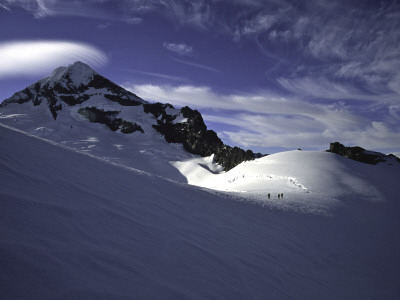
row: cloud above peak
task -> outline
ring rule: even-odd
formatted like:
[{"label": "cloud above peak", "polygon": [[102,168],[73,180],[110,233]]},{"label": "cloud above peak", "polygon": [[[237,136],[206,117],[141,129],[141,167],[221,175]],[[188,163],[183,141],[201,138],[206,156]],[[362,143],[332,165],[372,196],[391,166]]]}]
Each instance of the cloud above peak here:
[{"label": "cloud above peak", "polygon": [[164,48],[174,53],[182,56],[189,55],[193,52],[193,48],[190,46],[184,43],[174,43],[164,42],[163,45]]},{"label": "cloud above peak", "polygon": [[32,13],[36,18],[40,18],[52,15],[53,13],[51,6],[57,1],[53,0],[4,0],[0,5],[5,9],[10,10],[10,7],[17,6],[22,8]]},{"label": "cloud above peak", "polygon": [[32,76],[45,75],[52,71],[53,69],[62,65],[68,65],[78,60],[89,64],[94,67],[103,65],[107,63],[107,57],[102,51],[88,44],[70,41],[50,40],[45,41],[11,41],[0,43],[0,59],[2,62],[0,66],[0,78],[24,76]]},{"label": "cloud above peak", "polygon": [[[120,21],[129,24],[141,24],[142,19],[135,14],[143,12],[145,11],[138,9],[132,10],[130,9],[129,0],[118,0],[114,1],[108,0],[76,0],[72,1],[68,0],[0,0],[0,7],[9,11],[17,7],[21,8],[33,14],[34,17],[39,19],[48,17],[65,16],[72,16],[86,18],[98,19],[110,21]],[[112,1],[114,5],[109,5]]]}]

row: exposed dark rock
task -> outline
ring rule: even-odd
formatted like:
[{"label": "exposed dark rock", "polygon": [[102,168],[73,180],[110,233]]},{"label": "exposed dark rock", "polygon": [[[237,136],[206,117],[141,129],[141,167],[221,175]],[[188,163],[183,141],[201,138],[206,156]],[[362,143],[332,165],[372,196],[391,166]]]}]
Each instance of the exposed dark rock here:
[{"label": "exposed dark rock", "polygon": [[122,105],[123,106],[137,106],[143,104],[139,101],[138,101],[128,98],[128,95],[118,94],[120,95],[104,94],[104,97],[114,102],[116,102]]},{"label": "exposed dark rock", "polygon": [[330,143],[330,148],[327,152],[335,153],[353,160],[365,163],[374,165],[380,162],[384,162],[390,157],[395,157],[399,163],[400,159],[399,159],[393,155],[386,155],[378,152],[368,151],[358,146],[351,147],[347,147],[342,144],[338,142]]},{"label": "exposed dark rock", "polygon": [[[75,86],[72,82],[68,73],[66,73],[63,77],[66,82],[62,84],[57,81],[51,89],[59,94],[61,99],[71,106],[82,103],[90,98],[87,94],[83,94],[90,88],[101,89],[105,89],[110,93],[104,94],[104,97],[114,102],[116,102],[124,106],[136,106],[142,104],[141,99],[134,94],[126,90],[100,75],[95,73],[92,79],[87,85],[83,85]],[[45,85],[42,89],[49,89],[49,87]]]},{"label": "exposed dark rock", "polygon": [[116,111],[106,111],[99,109],[95,107],[87,107],[81,108],[77,111],[91,122],[104,124],[109,127],[112,131],[116,131],[120,129],[121,133],[128,134],[138,131],[144,133],[143,129],[137,124],[126,121],[120,118],[116,118],[120,112]]},{"label": "exposed dark rock", "polygon": [[259,153],[254,153],[254,157],[256,158],[260,158],[270,155],[268,154],[264,154],[257,152]]},{"label": "exposed dark rock", "polygon": [[244,161],[247,161],[255,159],[254,153],[250,150],[246,151],[238,147],[235,147],[225,146],[221,148],[216,152],[215,161],[223,166],[226,171],[227,171],[233,168],[239,164]]},{"label": "exposed dark rock", "polygon": [[62,109],[62,105],[60,104],[56,105],[55,103],[49,103],[49,108],[52,115],[54,119],[55,120],[56,120],[58,115],[57,116],[57,111],[63,110]]},{"label": "exposed dark rock", "polygon": [[[93,71],[90,67],[78,62],[67,68],[60,78],[56,82],[49,77],[39,81],[34,84],[15,94],[1,103],[0,107],[4,106],[8,103],[17,103],[21,104],[27,102],[32,101],[35,106],[39,105],[44,98],[48,101],[50,112],[55,120],[57,117],[57,111],[63,108],[57,101],[64,102],[71,107],[89,100],[90,96],[84,93],[91,89],[103,89],[107,91],[104,95],[104,97],[123,106],[138,106],[145,102],[136,95],[128,91]],[[88,80],[82,83],[74,82],[71,78],[71,73],[75,65],[84,69],[86,68]],[[57,69],[53,72],[56,73]]]},{"label": "exposed dark rock", "polygon": [[26,88],[20,92],[22,92],[22,93],[26,95],[26,98],[22,98],[22,97],[17,100],[16,102],[20,104],[31,101],[34,96],[28,88]]},{"label": "exposed dark rock", "polygon": [[138,125],[139,124],[133,123],[123,120],[120,128],[121,132],[125,134],[129,134],[135,132],[135,131],[139,131],[143,133],[144,133],[143,129]]},{"label": "exposed dark rock", "polygon": [[154,103],[156,104],[144,104],[144,112],[153,114],[157,121],[157,125],[152,126],[164,136],[167,142],[172,143],[182,143],[184,148],[190,153],[199,155],[204,157],[215,154],[214,158],[215,162],[219,163],[227,171],[244,161],[255,159],[254,153],[249,150],[245,151],[237,147],[233,148],[224,144],[213,130],[208,130],[201,115],[197,110],[193,110],[188,107],[183,107],[180,111],[183,117],[187,119],[186,122],[174,123],[176,115],[172,116],[166,113],[166,108],[174,108],[169,104]]},{"label": "exposed dark rock", "polygon": [[74,95],[61,95],[59,96],[61,100],[68,104],[69,106],[73,106],[84,102],[90,98],[89,95],[85,94],[76,94]]},{"label": "exposed dark rock", "polygon": [[388,157],[392,158],[398,162],[399,164],[400,162],[400,158],[396,156],[393,154],[388,154]]},{"label": "exposed dark rock", "polygon": [[41,104],[42,102],[42,97],[41,99],[40,95],[36,94],[34,97],[34,99],[32,101],[34,106],[37,106]]},{"label": "exposed dark rock", "polygon": [[53,90],[49,89],[45,90],[42,89],[40,94],[37,95],[40,97],[42,97],[47,100],[47,103],[49,107],[51,113],[55,121],[57,118],[57,111],[63,110],[62,109],[62,104],[58,102],[58,99]]},{"label": "exposed dark rock", "polygon": [[7,99],[0,104],[0,108],[1,107],[5,106],[10,103],[16,103],[21,104],[32,101],[33,106],[37,106],[42,103],[43,99],[47,100],[47,103],[49,107],[50,112],[55,121],[57,117],[57,111],[60,111],[62,109],[62,105],[58,101],[56,96],[53,90],[49,89],[40,89],[40,83],[33,84],[33,86],[26,88],[21,91],[16,93],[11,97]]},{"label": "exposed dark rock", "polygon": [[78,110],[78,114],[79,113],[86,118],[91,122],[99,123],[103,123],[104,124],[110,120],[113,120],[119,113],[119,111],[106,111],[99,109],[95,107],[84,107],[86,108],[81,108]]},{"label": "exposed dark rock", "polygon": [[166,114],[166,108],[173,108],[173,106],[172,105],[168,103],[164,104],[160,103],[155,103],[151,104],[149,103],[143,105],[144,111],[146,113],[152,113],[155,118],[159,118],[159,117],[161,114],[163,119],[166,119],[170,116]]},{"label": "exposed dark rock", "polygon": [[96,89],[109,88],[112,90],[116,90],[123,89],[109,80],[102,76],[97,74],[96,73],[93,77],[93,78],[91,81],[88,85],[90,87],[92,87]]},{"label": "exposed dark rock", "polygon": [[9,103],[15,103],[22,104],[33,100],[34,96],[34,94],[32,94],[29,88],[25,88],[19,92],[15,93],[11,98],[7,99],[0,103],[0,107],[4,107],[5,106]]},{"label": "exposed dark rock", "polygon": [[97,89],[107,89],[110,93],[103,95],[108,99],[114,102],[116,102],[124,106],[137,106],[142,104],[143,100],[133,93],[130,92],[102,76],[98,74],[94,74],[93,79],[88,83],[88,87],[91,87]]}]

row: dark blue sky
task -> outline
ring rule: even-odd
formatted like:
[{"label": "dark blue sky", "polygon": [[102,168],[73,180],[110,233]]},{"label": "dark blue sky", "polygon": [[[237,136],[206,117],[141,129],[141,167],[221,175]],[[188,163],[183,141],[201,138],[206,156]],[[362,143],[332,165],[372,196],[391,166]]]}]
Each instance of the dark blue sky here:
[{"label": "dark blue sky", "polygon": [[268,153],[288,149],[327,149],[330,142],[339,141],[348,145],[357,145],[385,152],[400,152],[400,1],[337,1],[315,0],[302,1],[268,0],[211,0],[207,1],[173,0],[96,0],[78,1],[56,0],[0,0],[0,100],[6,99],[15,92],[49,74],[57,66],[70,64],[77,60],[87,62],[101,74],[133,91],[146,100],[168,102],[178,106],[188,105],[201,111],[209,127],[217,131],[226,143]]}]

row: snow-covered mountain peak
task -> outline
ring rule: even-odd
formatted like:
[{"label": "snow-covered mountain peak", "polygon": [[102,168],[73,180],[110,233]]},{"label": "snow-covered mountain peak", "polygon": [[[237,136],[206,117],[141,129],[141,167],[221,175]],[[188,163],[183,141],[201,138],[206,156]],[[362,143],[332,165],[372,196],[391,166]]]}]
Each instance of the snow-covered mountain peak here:
[{"label": "snow-covered mountain peak", "polygon": [[50,87],[54,87],[57,83],[63,85],[64,88],[70,87],[79,88],[80,86],[84,86],[89,84],[97,73],[88,65],[79,61],[78,61],[66,67],[64,66],[56,68],[49,77],[45,78],[44,82],[50,86]]},{"label": "snow-covered mountain peak", "polygon": [[88,65],[80,61],[77,61],[72,64],[70,64],[67,68],[69,72],[74,73],[81,73],[81,74],[85,73],[89,74],[89,73],[93,74],[94,73],[98,73]]},{"label": "snow-covered mountain peak", "polygon": [[50,88],[59,87],[66,90],[71,90],[73,91],[87,85],[94,79],[95,75],[98,75],[90,66],[84,63],[78,61],[66,67],[64,66],[59,67],[54,70],[50,76],[42,80],[42,84]]},{"label": "snow-covered mountain peak", "polygon": [[91,106],[119,104],[123,106],[136,106],[147,102],[104,77],[99,74],[88,65],[79,61],[67,66],[62,66],[57,68],[47,77],[40,80],[15,94],[1,103],[0,106],[4,106],[15,103],[19,104],[30,103],[34,106],[39,106],[43,104],[47,104],[53,118],[56,119],[59,111],[63,110],[63,108],[75,106],[91,100]]},{"label": "snow-covered mountain peak", "polygon": [[60,66],[53,71],[50,76],[45,78],[48,81],[56,82],[60,80],[64,76],[67,71],[68,68],[64,66]]}]

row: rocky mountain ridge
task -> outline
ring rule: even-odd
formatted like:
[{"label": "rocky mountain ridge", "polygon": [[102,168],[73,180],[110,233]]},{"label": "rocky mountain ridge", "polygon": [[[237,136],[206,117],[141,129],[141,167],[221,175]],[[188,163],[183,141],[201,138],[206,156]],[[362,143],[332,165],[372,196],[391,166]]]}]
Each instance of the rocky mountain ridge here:
[{"label": "rocky mountain ridge", "polygon": [[[94,123],[104,124],[109,130],[127,135],[135,133],[147,135],[151,130],[160,135],[169,143],[180,143],[188,153],[206,157],[213,155],[214,162],[220,164],[226,172],[244,161],[252,160],[262,156],[251,151],[225,145],[214,131],[208,129],[200,113],[186,106],[178,109],[167,103],[150,103],[99,74],[89,66],[81,62],[76,62],[68,67],[60,67],[54,70],[50,76],[44,78],[22,90],[0,103],[0,112],[5,111],[12,113],[18,107],[29,106],[29,114],[37,114],[40,107],[47,111],[47,122],[57,122],[61,113],[67,117],[66,123],[73,114],[72,110],[88,121]],[[328,151],[363,163],[374,164],[385,162],[389,164],[395,164],[400,163],[400,159],[395,156],[366,150],[360,147],[346,147],[339,142],[331,143]],[[145,127],[144,120],[151,125]]]},{"label": "rocky mountain ridge", "polygon": [[387,162],[390,164],[396,163],[400,163],[400,159],[392,154],[386,155],[382,153],[378,152],[370,151],[358,146],[347,147],[342,144],[338,142],[330,143],[330,148],[326,151],[329,152],[334,153],[353,160],[364,163],[375,165],[381,162]]},{"label": "rocky mountain ridge", "polygon": [[[225,145],[214,131],[208,130],[200,113],[186,106],[180,109],[175,109],[171,104],[149,103],[99,74],[89,66],[81,62],[77,62],[67,67],[60,67],[54,70],[51,75],[31,85],[7,99],[0,104],[0,109],[16,104],[30,103],[35,107],[46,105],[55,123],[60,113],[79,105],[78,113],[90,122],[103,124],[113,131],[119,131],[124,134],[130,134],[136,132],[146,134],[145,130],[139,123],[138,119],[153,119],[153,129],[163,136],[168,143],[181,143],[187,152],[205,157],[214,154],[214,161],[219,164],[227,171],[244,161],[255,159],[255,154],[250,150],[246,151],[237,147],[232,147]],[[138,107],[138,112],[136,116],[127,116],[124,112],[124,107]],[[101,105],[97,102],[92,99],[101,99]]]}]

